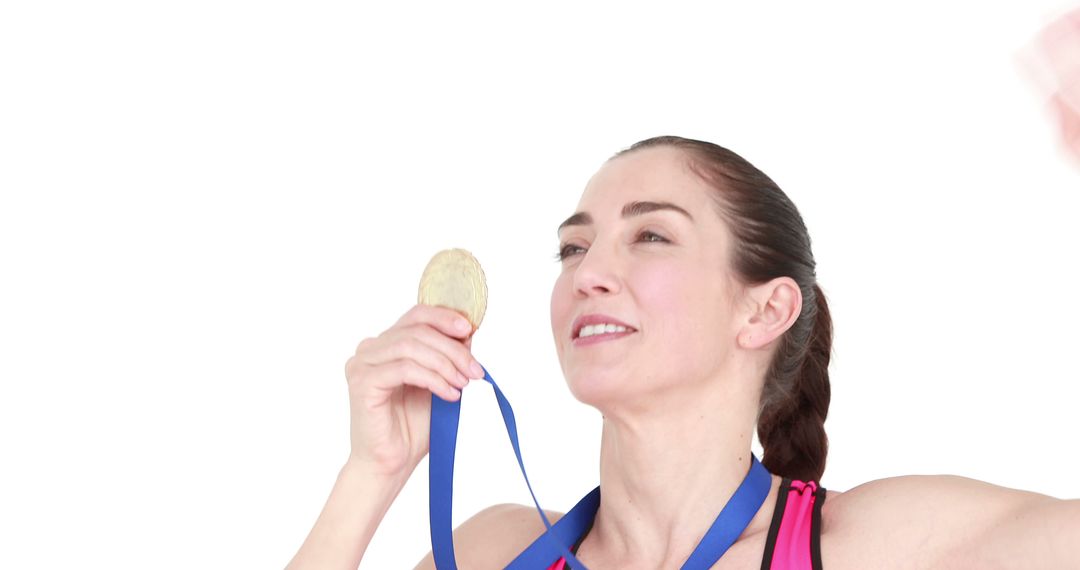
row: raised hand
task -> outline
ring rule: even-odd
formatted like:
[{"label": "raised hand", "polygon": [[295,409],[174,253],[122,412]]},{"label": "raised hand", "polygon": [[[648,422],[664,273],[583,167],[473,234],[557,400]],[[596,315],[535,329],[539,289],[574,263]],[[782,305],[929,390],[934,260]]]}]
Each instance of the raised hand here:
[{"label": "raised hand", "polygon": [[1037,85],[1046,98],[1055,120],[1063,148],[1080,168],[1080,9],[1075,9],[1057,18],[1039,32],[1031,46],[1022,53],[1021,67]]},{"label": "raised hand", "polygon": [[[431,393],[447,401],[457,400],[470,378],[483,378],[482,370],[472,369],[475,361],[470,352],[472,327],[461,315],[452,309],[418,304],[405,313],[399,321],[375,338],[364,339],[345,367],[349,387],[351,428],[351,452],[349,461],[365,463],[384,475],[407,478],[429,449]],[[458,328],[462,320],[466,326]]]}]

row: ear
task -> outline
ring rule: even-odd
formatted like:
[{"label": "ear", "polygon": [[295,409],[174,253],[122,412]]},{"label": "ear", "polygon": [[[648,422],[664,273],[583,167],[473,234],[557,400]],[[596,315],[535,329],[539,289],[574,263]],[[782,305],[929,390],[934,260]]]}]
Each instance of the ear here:
[{"label": "ear", "polygon": [[748,305],[750,309],[749,316],[737,334],[736,341],[742,348],[753,349],[764,347],[780,336],[790,328],[800,315],[802,306],[802,295],[797,283],[789,277],[778,277],[764,284],[748,288],[746,292]]}]

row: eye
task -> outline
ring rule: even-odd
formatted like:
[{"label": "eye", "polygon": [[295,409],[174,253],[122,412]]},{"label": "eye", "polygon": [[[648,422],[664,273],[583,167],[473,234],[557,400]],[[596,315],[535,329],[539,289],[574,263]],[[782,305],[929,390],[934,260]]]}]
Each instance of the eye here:
[{"label": "eye", "polygon": [[[647,230],[640,233],[638,237],[649,236],[658,238],[659,242],[668,242],[669,240],[653,232]],[[655,241],[653,240],[643,240],[646,241]]]},{"label": "eye", "polygon": [[[585,251],[582,247],[570,244],[563,244],[554,256],[556,261],[562,261],[571,256],[578,254],[573,250],[580,250]],[[669,240],[651,231],[645,230],[638,234],[639,241],[644,241],[652,243],[669,243]],[[650,238],[656,238],[655,240]]]},{"label": "eye", "polygon": [[554,256],[556,261],[562,261],[568,257],[575,254],[570,251],[576,248],[577,249],[584,249],[577,246],[568,244],[560,247],[559,251]]}]

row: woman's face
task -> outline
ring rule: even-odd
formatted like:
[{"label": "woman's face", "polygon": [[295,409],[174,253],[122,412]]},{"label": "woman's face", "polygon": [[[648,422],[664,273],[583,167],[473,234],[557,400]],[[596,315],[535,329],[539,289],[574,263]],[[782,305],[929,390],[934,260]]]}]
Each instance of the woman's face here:
[{"label": "woman's face", "polygon": [[[735,329],[731,303],[733,287],[729,268],[730,233],[719,217],[709,193],[713,191],[687,167],[683,152],[670,147],[654,147],[625,154],[606,163],[588,182],[575,213],[559,231],[559,246],[565,256],[551,296],[551,323],[558,356],[571,391],[581,401],[592,405],[700,384],[716,377],[735,348]],[[630,327],[627,331],[577,339],[576,322],[591,315]],[[666,204],[682,209],[660,208],[651,204]]]}]

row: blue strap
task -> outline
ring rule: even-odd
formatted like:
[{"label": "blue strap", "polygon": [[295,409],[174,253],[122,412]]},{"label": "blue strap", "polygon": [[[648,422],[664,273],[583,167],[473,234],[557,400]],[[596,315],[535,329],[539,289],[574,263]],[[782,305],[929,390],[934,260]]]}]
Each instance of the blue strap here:
[{"label": "blue strap", "polygon": [[751,464],[747,474],[737,490],[725,505],[691,555],[683,565],[681,570],[708,570],[716,563],[744,531],[767,498],[772,485],[772,476],[751,452]]},{"label": "blue strap", "polygon": [[430,445],[429,458],[429,516],[433,553],[436,569],[456,570],[456,560],[453,548],[452,529],[453,471],[460,411],[460,402],[448,402],[432,394],[431,407]]},{"label": "blue strap", "polygon": [[[433,394],[431,410],[431,438],[429,468],[429,510],[433,556],[437,570],[457,570],[452,538],[452,504],[454,459],[460,412],[460,400],[450,403]],[[484,377],[493,387],[515,455],[534,502],[547,530],[507,566],[505,570],[545,570],[561,556],[576,569],[587,570],[564,545],[573,543],[584,534],[595,517],[600,501],[600,486],[592,490],[554,525],[549,522],[532,489],[523,464],[512,407],[485,367]],[[715,564],[742,533],[766,499],[771,487],[771,475],[752,453],[749,472],[683,566],[682,570],[707,570]]]},{"label": "blue strap", "polygon": [[[460,400],[449,402],[440,398],[433,393],[431,411],[431,440],[429,456],[429,510],[433,556],[437,570],[457,570],[452,538],[452,503],[454,458],[460,412]],[[548,556],[550,566],[560,554],[576,568],[587,570],[570,552],[560,536],[557,540],[551,524],[540,506],[526,474],[519,445],[515,419],[511,405],[485,368],[484,379],[492,385],[521,471],[547,531],[542,537],[546,552],[538,555]],[[532,570],[548,566],[529,561],[530,566],[518,566],[523,569]],[[599,504],[599,489],[595,491],[595,504]],[[569,529],[572,525],[568,523],[560,526]],[[571,534],[563,530],[558,535]],[[591,510],[595,514],[596,508]]]},{"label": "blue strap", "polygon": [[[557,560],[560,555],[567,557],[563,545],[575,543],[586,532],[598,509],[600,500],[600,487],[598,486],[581,500],[553,526],[551,531],[540,536],[508,565],[504,570],[531,570],[546,569]],[[572,557],[566,559],[572,562],[574,568],[586,568]]]}]

